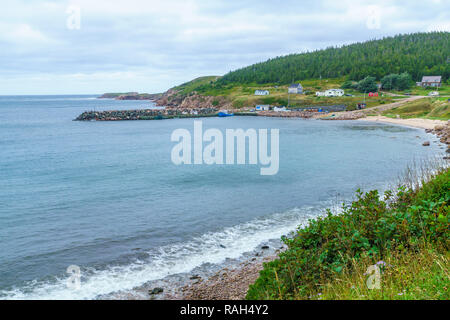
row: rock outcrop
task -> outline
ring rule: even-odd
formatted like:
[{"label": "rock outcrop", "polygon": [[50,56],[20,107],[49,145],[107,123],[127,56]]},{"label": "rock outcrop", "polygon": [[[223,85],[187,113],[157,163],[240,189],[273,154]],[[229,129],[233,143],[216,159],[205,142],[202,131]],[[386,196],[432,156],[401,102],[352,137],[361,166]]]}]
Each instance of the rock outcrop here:
[{"label": "rock outcrop", "polygon": [[195,92],[186,95],[175,90],[171,89],[166,92],[159,98],[155,101],[158,106],[163,106],[168,108],[183,109],[201,109],[205,108],[224,109],[232,109],[232,104],[225,99],[224,97],[206,96],[201,95]]},{"label": "rock outcrop", "polygon": [[450,120],[444,125],[440,125],[436,126],[433,130],[427,130],[427,132],[435,134],[440,140],[440,142],[446,144],[447,148],[446,152],[450,154]]}]

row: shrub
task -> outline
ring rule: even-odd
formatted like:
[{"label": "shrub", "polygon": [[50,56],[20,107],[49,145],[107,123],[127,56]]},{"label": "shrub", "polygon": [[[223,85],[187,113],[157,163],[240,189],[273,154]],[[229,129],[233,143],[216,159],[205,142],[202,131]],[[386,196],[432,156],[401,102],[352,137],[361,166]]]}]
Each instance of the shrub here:
[{"label": "shrub", "polygon": [[357,190],[357,199],[349,206],[344,205],[342,214],[334,215],[328,210],[326,216],[310,221],[307,227],[298,229],[295,237],[283,239],[289,249],[280,254],[277,260],[266,263],[257,280],[249,289],[247,299],[292,299],[298,297],[307,297],[310,292],[317,291],[326,280],[350,267],[354,260],[365,259],[382,260],[388,251],[398,249],[414,250],[424,241],[436,244],[448,250],[450,237],[448,217],[449,209],[448,203],[450,199],[449,188],[450,173],[448,169],[426,184],[418,191],[408,190],[404,187],[399,188],[396,193],[387,191],[382,198],[376,190],[365,193]]}]

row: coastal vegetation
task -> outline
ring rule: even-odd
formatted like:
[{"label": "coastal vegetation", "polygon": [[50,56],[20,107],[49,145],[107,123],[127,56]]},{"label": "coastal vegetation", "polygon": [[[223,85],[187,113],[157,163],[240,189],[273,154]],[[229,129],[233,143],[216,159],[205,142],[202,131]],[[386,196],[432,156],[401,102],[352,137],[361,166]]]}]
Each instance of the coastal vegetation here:
[{"label": "coastal vegetation", "polygon": [[[410,175],[396,191],[386,191],[382,196],[375,190],[364,193],[358,190],[354,201],[349,205],[343,205],[341,214],[334,214],[328,210],[325,216],[310,221],[306,227],[299,227],[294,236],[283,239],[288,249],[281,253],[278,259],[265,264],[258,279],[248,290],[247,299],[449,299],[449,233],[450,169],[441,169],[433,174],[423,175],[420,183]],[[369,276],[370,265],[380,276],[380,288],[369,287],[367,283]]]},{"label": "coastal vegetation", "polygon": [[383,115],[390,117],[396,118],[397,116],[401,118],[423,118],[441,120],[446,120],[450,119],[450,103],[448,103],[448,98],[425,98],[418,100],[409,102],[402,105],[398,107],[393,108],[384,112]]}]

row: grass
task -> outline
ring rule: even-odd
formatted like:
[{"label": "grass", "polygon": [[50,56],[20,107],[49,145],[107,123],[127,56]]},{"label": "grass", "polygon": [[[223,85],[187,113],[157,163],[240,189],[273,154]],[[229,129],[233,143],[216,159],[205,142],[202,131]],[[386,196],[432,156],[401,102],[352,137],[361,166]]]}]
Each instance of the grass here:
[{"label": "grass", "polygon": [[[335,105],[346,105],[349,111],[356,109],[358,103],[365,101],[368,108],[380,105],[391,103],[408,97],[406,93],[417,95],[427,95],[431,90],[426,88],[416,87],[400,92],[393,92],[401,95],[393,97],[387,95],[378,97],[364,97],[364,94],[352,89],[345,89],[346,94],[351,94],[354,96],[334,97],[316,97],[314,92],[323,91],[334,88],[339,88],[345,82],[346,78],[326,79],[313,79],[301,81],[306,94],[300,95],[292,94],[288,96],[288,85],[268,84],[263,85],[255,84],[248,84],[242,85],[238,84],[220,85],[216,83],[218,76],[207,76],[198,78],[173,88],[178,93],[169,99],[180,99],[192,94],[197,93],[204,96],[216,96],[215,105],[219,106],[232,104],[233,108],[240,109],[252,108],[257,105],[263,105],[267,104],[279,106],[289,106],[293,108],[312,107]],[[433,104],[428,103],[426,100],[394,109],[384,115],[389,117],[421,117],[433,119],[449,119],[450,113],[446,104],[447,98],[433,98]],[[270,96],[254,96],[255,90],[269,90]],[[439,91],[441,95],[450,94],[450,86],[444,85]],[[434,101],[440,101],[443,103],[434,103]]]},{"label": "grass", "polygon": [[[218,77],[211,76],[199,78],[174,88],[179,93],[175,96],[186,96],[195,92],[205,96],[214,96],[218,98],[218,101],[231,103],[234,108],[252,108],[256,105],[262,104],[281,105],[287,106],[289,101],[290,107],[305,107],[335,105],[346,105],[349,110],[355,110],[358,103],[363,102],[364,98],[363,94],[350,89],[345,92],[354,96],[350,97],[346,96],[342,97],[316,97],[314,92],[323,91],[333,88],[339,88],[346,79],[314,79],[301,81],[306,94],[300,95],[288,95],[288,85],[283,85],[271,84],[261,85],[255,84],[237,85],[215,86],[215,81]],[[394,101],[398,97],[384,97],[368,98],[366,95],[366,102],[369,107],[387,103]],[[270,96],[254,96],[255,90],[269,90]]]},{"label": "grass", "polygon": [[441,98],[425,98],[407,103],[403,105],[386,111],[382,114],[389,117],[412,118],[422,118],[433,119],[446,120],[450,119],[450,104],[447,98],[439,97]]},{"label": "grass", "polygon": [[409,89],[402,91],[392,91],[392,93],[400,94],[402,95],[406,93],[413,95],[417,95],[426,96],[431,92],[434,91],[438,91],[441,96],[446,96],[450,95],[450,86],[448,83],[444,83],[441,88],[429,88],[431,87],[425,88],[421,87],[413,86]]},{"label": "grass", "polygon": [[[343,204],[342,213],[334,214],[328,210],[326,215],[310,221],[306,227],[300,227],[292,238],[283,238],[288,250],[281,253],[277,259],[265,264],[256,282],[248,288],[247,300],[274,299],[396,299],[401,297],[411,299],[444,299],[448,297],[448,259],[450,243],[450,236],[448,215],[450,211],[450,169],[443,169],[436,171],[434,166],[422,167],[407,173],[402,184],[396,191],[386,191],[382,196],[375,190],[364,193],[358,190],[355,201],[348,205]],[[368,266],[377,264],[380,260],[387,264],[382,275],[381,291],[370,291],[365,284],[369,275],[364,275]],[[417,177],[422,177],[421,183],[416,180]]]},{"label": "grass", "polygon": [[369,289],[367,282],[369,277],[367,270],[373,263],[369,258],[358,262],[354,260],[351,266],[347,268],[333,280],[324,284],[319,292],[315,291],[310,293],[310,299],[315,300],[448,300],[450,296],[449,290],[450,286],[449,253],[443,254],[438,250],[425,245],[417,251],[400,250],[396,251],[389,251],[379,266],[380,272],[380,288]]}]

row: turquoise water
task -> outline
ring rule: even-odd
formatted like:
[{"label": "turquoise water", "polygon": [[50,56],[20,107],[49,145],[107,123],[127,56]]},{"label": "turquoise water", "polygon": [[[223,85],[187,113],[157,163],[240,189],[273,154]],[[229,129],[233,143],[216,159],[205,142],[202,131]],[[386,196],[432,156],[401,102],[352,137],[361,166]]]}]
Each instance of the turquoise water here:
[{"label": "turquoise water", "polygon": [[[421,130],[374,123],[250,117],[203,118],[203,128],[217,128],[223,131],[228,128],[280,128],[280,170],[276,176],[260,176],[258,166],[175,166],[170,159],[173,142],[169,141],[172,131],[178,128],[193,129],[193,119],[180,119],[159,121],[73,122],[74,117],[87,110],[126,109],[152,107],[152,102],[99,100],[92,96],[29,96],[24,97],[0,97],[0,298],[37,298],[90,299],[139,286],[146,282],[189,271],[205,264],[218,264],[229,258],[237,258],[271,238],[278,238],[340,200],[350,199],[357,188],[385,187],[396,180],[411,160],[425,158],[441,149],[433,143],[431,148],[421,147],[423,141],[433,139]],[[66,287],[66,270],[69,265],[79,265],[82,271],[81,288],[75,291]]]}]

